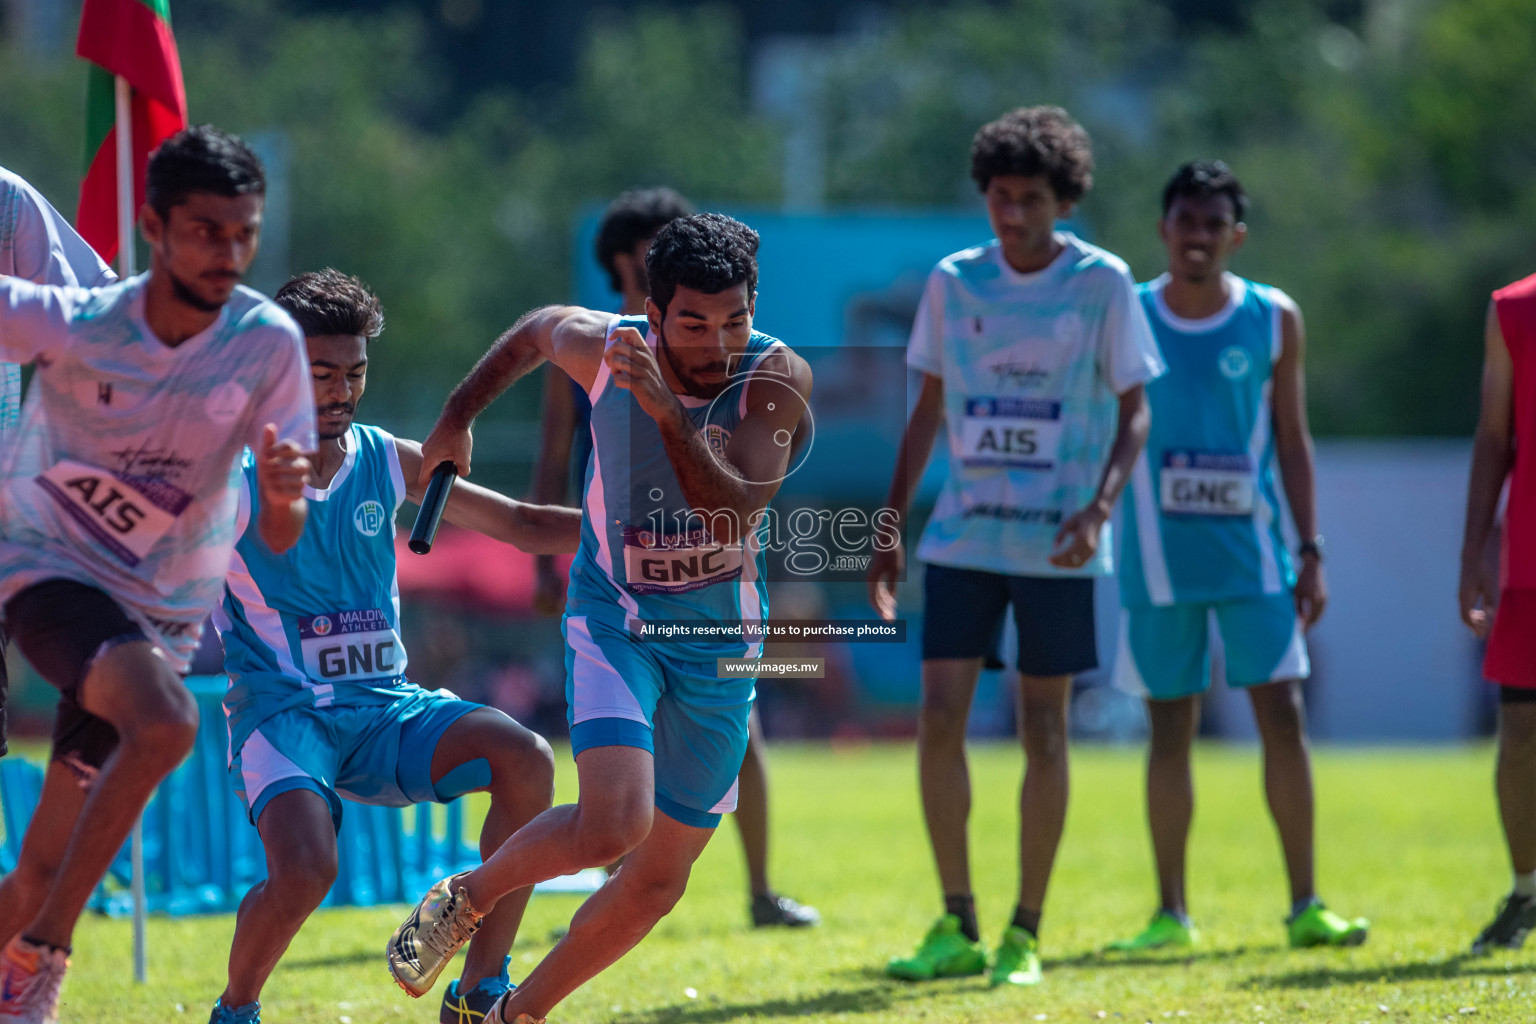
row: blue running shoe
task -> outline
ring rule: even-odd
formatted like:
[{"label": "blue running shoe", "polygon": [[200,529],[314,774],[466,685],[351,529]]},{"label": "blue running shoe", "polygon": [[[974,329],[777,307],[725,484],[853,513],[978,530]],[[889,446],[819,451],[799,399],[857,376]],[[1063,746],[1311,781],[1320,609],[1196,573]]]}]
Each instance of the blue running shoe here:
[{"label": "blue running shoe", "polygon": [[459,980],[455,980],[448,985],[440,1012],[440,1024],[482,1024],[486,1019],[487,1012],[505,994],[516,987],[509,980],[508,971],[510,960],[510,956],[505,958],[500,975],[483,979],[473,988],[461,994]]},{"label": "blue running shoe", "polygon": [[221,1000],[216,1000],[210,1017],[209,1024],[260,1024],[260,1004],[258,1000],[236,1008],[226,1007]]}]

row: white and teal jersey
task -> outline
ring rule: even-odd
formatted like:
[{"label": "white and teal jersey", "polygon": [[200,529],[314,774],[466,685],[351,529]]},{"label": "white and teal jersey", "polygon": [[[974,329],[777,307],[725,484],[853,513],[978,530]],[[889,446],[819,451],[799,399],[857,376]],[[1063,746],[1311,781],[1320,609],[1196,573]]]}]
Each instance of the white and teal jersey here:
[{"label": "white and teal jersey", "polygon": [[1077,569],[1056,568],[1048,561],[1060,523],[1093,499],[1118,426],[1117,396],[1156,377],[1164,368],[1126,264],[1115,256],[1061,231],[1061,254],[1043,270],[1023,275],[1007,264],[997,241],[954,254],[939,263],[929,278],[908,345],[908,365],[943,380],[950,469],[917,551],[923,561],[954,567],[1030,576],[1096,576],[1111,572],[1111,536],[1106,523],[1095,559]]},{"label": "white and teal jersey", "polygon": [[380,428],[354,424],[346,434],[346,459],[326,489],[304,488],[309,510],[300,541],[283,554],[274,554],[260,537],[256,523],[260,508],[253,456],[247,451],[236,526],[239,534],[214,622],[223,642],[230,688],[225,700],[234,751],[262,720],[290,707],[388,704],[417,689],[405,680],[407,656],[399,631],[400,610],[395,551],[395,513],[407,494],[394,438]]},{"label": "white and teal jersey", "polygon": [[1151,433],[1129,484],[1120,580],[1122,600],[1127,606],[1204,602],[1285,593],[1294,583],[1293,567],[1280,532],[1280,509],[1273,470],[1272,395],[1274,365],[1281,355],[1281,292],[1228,274],[1230,298],[1226,307],[1212,317],[1191,322],[1172,313],[1163,298],[1166,275],[1138,288],[1170,370],[1146,389],[1152,412]]},{"label": "white and teal jersey", "polygon": [[[654,651],[685,660],[704,661],[722,657],[757,657],[762,644],[673,638],[657,641],[646,625],[670,620],[756,625],[768,617],[764,556],[757,533],[734,545],[717,544],[690,508],[672,466],[656,423],[636,403],[631,392],[613,384],[606,363],[602,363],[590,394],[593,454],[587,467],[580,546],[573,563],[566,618],[579,616],[654,644]],[[745,414],[749,375],[782,342],[754,331],[734,373],[735,381],[715,400],[677,396],[711,447],[720,453]],[[630,326],[642,332],[653,351],[658,347],[644,317],[614,317],[608,332]]]},{"label": "white and teal jersey", "polygon": [[170,348],[156,337],[143,318],[147,275],[100,289],[60,288],[0,277],[0,358],[36,365],[15,442],[0,460],[0,605],[28,586],[52,578],[70,578],[105,591],[144,627],[176,667],[183,668],[197,647],[204,618],[220,598],[234,543],[241,457],[246,444],[258,444],[265,423],[306,451],[315,448],[315,413],[302,334],[286,312],[254,291],[238,287],[208,328]]},{"label": "white and teal jersey", "polygon": [[[115,282],[115,275],[58,211],[23,179],[0,166],[0,275],[20,277],[38,284],[93,288]],[[0,361],[0,454],[4,451],[8,434],[19,418],[21,395],[21,373],[18,364]]]}]

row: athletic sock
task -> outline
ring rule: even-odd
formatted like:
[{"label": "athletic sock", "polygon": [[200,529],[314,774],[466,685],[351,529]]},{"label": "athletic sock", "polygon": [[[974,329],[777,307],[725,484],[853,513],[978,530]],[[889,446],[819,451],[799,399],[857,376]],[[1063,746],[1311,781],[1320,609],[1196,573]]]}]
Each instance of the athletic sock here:
[{"label": "athletic sock", "polygon": [[1176,910],[1166,907],[1160,907],[1160,913],[1172,917],[1176,920],[1183,926],[1187,928],[1191,926],[1191,919],[1185,911]]},{"label": "athletic sock", "polygon": [[1297,900],[1293,903],[1288,921],[1293,920],[1310,908],[1315,905],[1321,905],[1322,901],[1315,894]]},{"label": "athletic sock", "polygon": [[961,933],[973,942],[979,941],[979,928],[976,916],[973,894],[946,894],[944,898],[945,913],[956,916],[959,920]]},{"label": "athletic sock", "polygon": [[1536,871],[1524,874],[1518,873],[1513,874],[1513,893],[1529,899],[1536,898]]},{"label": "athletic sock", "polygon": [[1041,910],[1027,910],[1021,903],[1016,909],[1011,926],[1023,929],[1038,939],[1041,916]]},{"label": "athletic sock", "polygon": [[53,951],[61,951],[68,957],[72,952],[72,947],[68,946],[58,946],[33,938],[28,935],[22,933],[19,937],[21,941],[26,943],[38,949]]}]

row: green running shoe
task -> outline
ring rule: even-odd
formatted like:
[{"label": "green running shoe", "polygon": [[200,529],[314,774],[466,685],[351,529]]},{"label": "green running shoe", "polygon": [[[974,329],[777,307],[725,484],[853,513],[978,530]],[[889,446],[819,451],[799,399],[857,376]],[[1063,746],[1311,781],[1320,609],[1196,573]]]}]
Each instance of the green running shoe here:
[{"label": "green running shoe", "polygon": [[1347,920],[1329,910],[1319,901],[1314,901],[1305,909],[1287,922],[1289,943],[1292,948],[1323,946],[1357,946],[1363,944],[1369,936],[1370,921],[1362,918]]},{"label": "green running shoe", "polygon": [[1025,929],[1011,925],[1005,932],[997,951],[989,977],[989,986],[996,987],[1005,985],[1026,986],[1036,985],[1041,981],[1042,973],[1037,938]]},{"label": "green running shoe", "polygon": [[1145,929],[1134,937],[1113,941],[1105,947],[1105,952],[1143,952],[1168,949],[1192,949],[1199,943],[1199,933],[1192,922],[1186,924],[1171,912],[1159,909]]},{"label": "green running shoe", "polygon": [[957,915],[947,914],[940,917],[927,933],[912,956],[907,958],[896,957],[888,962],[886,971],[889,976],[908,981],[932,980],[936,978],[978,975],[985,972],[987,964],[986,949],[978,942],[972,942],[960,931],[960,919]]}]

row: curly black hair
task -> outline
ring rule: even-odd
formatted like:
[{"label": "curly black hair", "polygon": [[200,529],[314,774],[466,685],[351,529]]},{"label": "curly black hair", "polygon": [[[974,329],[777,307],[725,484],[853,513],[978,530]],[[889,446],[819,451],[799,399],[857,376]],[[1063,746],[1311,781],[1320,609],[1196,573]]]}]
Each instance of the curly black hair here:
[{"label": "curly black hair", "polygon": [[756,256],[760,242],[758,233],[741,222],[716,212],[683,217],[672,221],[659,231],[648,252],[646,262],[651,298],[664,314],[678,287],[683,286],[709,294],[716,294],[745,281],[749,296],[756,291],[758,268]]},{"label": "curly black hair", "polygon": [[1058,200],[1073,202],[1080,200],[1093,185],[1093,158],[1088,133],[1061,108],[1052,105],[1016,109],[981,127],[974,137],[971,149],[971,175],[981,190],[986,190],[992,178],[1001,175],[1046,176]]},{"label": "curly black hair", "polygon": [[693,214],[696,210],[689,201],[671,188],[659,187],[626,191],[619,195],[606,209],[598,230],[595,247],[597,261],[606,272],[614,292],[624,289],[615,265],[615,256],[622,252],[629,252],[640,242],[654,236],[660,228],[675,219]]},{"label": "curly black hair", "polygon": [[1182,197],[1205,198],[1225,194],[1232,202],[1236,222],[1243,222],[1249,206],[1249,198],[1230,167],[1223,160],[1211,161],[1190,161],[1180,166],[1164,187],[1162,199],[1162,208],[1165,218],[1176,200]]},{"label": "curly black hair", "polygon": [[275,295],[274,301],[293,317],[307,337],[330,335],[360,336],[371,340],[383,331],[384,319],[381,305],[375,294],[357,278],[332,268],[303,273],[287,281]]},{"label": "curly black hair", "polygon": [[183,129],[162,142],[150,156],[146,172],[146,201],[163,218],[168,218],[171,208],[185,202],[191,193],[204,192],[230,197],[246,194],[265,195],[265,177],[259,159],[240,137],[205,124]]}]

